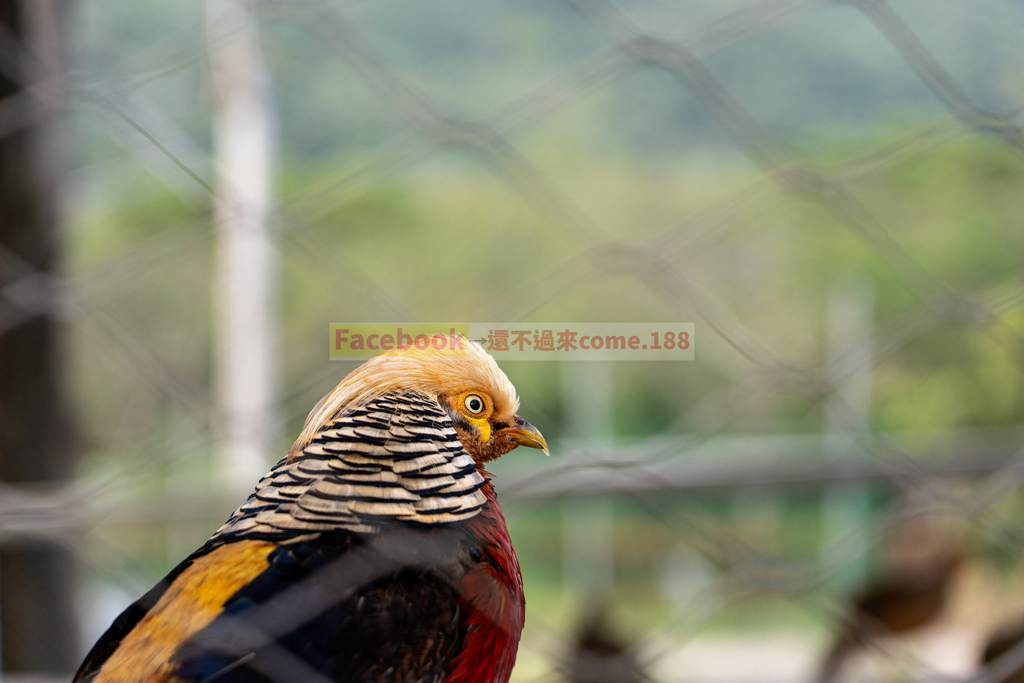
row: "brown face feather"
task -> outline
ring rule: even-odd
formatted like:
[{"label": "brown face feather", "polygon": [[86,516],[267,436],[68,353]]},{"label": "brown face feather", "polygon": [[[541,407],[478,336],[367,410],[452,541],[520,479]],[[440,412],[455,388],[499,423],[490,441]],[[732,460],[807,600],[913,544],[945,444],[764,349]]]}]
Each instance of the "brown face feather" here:
[{"label": "brown face feather", "polygon": [[479,463],[485,463],[498,458],[516,448],[521,444],[511,432],[506,429],[497,429],[492,432],[491,438],[486,442],[478,446],[475,452],[470,451],[470,455]]},{"label": "brown face feather", "polygon": [[[476,420],[461,410],[456,397],[442,395],[438,397],[440,403],[449,415],[461,443],[469,454],[477,463],[482,464],[498,458],[516,448],[519,444],[508,429],[523,422],[517,415],[505,422],[499,421],[493,417]],[[482,429],[480,425],[486,419],[486,427]]]}]

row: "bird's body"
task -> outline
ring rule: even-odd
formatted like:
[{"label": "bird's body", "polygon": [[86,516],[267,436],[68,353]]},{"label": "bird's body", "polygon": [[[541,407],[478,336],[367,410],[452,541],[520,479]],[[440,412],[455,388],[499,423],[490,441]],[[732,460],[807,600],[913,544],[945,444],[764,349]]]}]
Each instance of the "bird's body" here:
[{"label": "bird's body", "polygon": [[992,634],[986,643],[981,656],[981,664],[986,667],[997,667],[1001,668],[995,679],[1003,683],[1024,683],[1024,662],[1022,658],[1024,654],[1021,650],[1024,642],[1024,622],[1019,621],[1013,624],[1004,626]]},{"label": "bird's body", "polygon": [[945,608],[953,577],[965,556],[958,550],[940,556],[928,564],[913,571],[901,571],[883,575],[852,600],[850,612],[831,648],[819,667],[818,683],[828,683],[836,679],[850,656],[879,638],[911,632],[934,622]]},{"label": "bird's body", "polygon": [[643,666],[637,644],[630,644],[612,630],[608,611],[599,598],[591,601],[591,607],[579,624],[565,662],[564,673],[569,683],[644,683],[651,680]]},{"label": "bird's body", "polygon": [[371,360],[348,377],[313,409],[291,453],[263,478],[252,495],[208,541],[116,620],[88,655],[75,680],[96,683],[359,681],[389,683],[505,683],[510,675],[524,621],[523,585],[505,521],[483,464],[520,444],[547,449],[538,431],[514,414],[519,405],[512,386],[487,354],[473,344],[465,357],[396,354]]}]

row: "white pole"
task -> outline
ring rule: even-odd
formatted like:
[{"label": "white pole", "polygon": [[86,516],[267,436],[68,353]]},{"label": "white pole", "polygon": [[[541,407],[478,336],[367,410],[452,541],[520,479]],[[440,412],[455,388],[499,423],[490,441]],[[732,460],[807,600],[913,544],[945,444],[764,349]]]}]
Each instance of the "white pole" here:
[{"label": "white pole", "polygon": [[[609,497],[572,497],[563,502],[563,565],[564,583],[578,599],[585,601],[596,595],[608,595],[614,584],[614,503]],[[608,362],[567,361],[561,363],[562,391],[567,428],[574,441],[602,453],[610,452],[612,432],[613,402],[612,364]]]},{"label": "white pole", "polygon": [[215,394],[214,433],[218,442],[217,475],[223,491],[234,498],[248,495],[270,464],[270,449],[277,445],[279,428],[275,403],[276,386],[275,299],[277,280],[277,254],[269,228],[272,119],[269,110],[268,77],[260,49],[257,19],[250,4],[240,0],[208,0],[207,30],[214,98],[213,125],[213,153],[216,238],[214,312]]},{"label": "white pole", "polygon": [[[837,459],[865,457],[863,448],[856,443],[868,433],[871,405],[871,380],[873,365],[872,331],[874,311],[874,296],[870,283],[861,278],[843,279],[833,286],[829,296],[827,377],[834,390],[825,407],[827,426],[826,451],[829,457]],[[848,558],[839,574],[842,583],[855,586],[863,582],[867,571],[868,536],[852,533],[857,526],[866,523],[870,514],[870,489],[862,481],[839,485],[825,490],[823,527],[826,544],[833,546],[827,556]],[[833,545],[843,539],[842,548]]]}]

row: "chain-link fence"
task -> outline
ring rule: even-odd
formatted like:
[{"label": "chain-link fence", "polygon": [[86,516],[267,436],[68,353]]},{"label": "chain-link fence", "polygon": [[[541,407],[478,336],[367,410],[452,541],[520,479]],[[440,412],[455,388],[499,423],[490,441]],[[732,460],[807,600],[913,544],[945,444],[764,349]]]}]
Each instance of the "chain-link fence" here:
[{"label": "chain-link fence", "polygon": [[[801,681],[812,680],[838,632],[848,639],[847,680],[1001,680],[1024,659],[1019,647],[984,669],[980,655],[991,632],[1024,616],[1019,562],[1024,421],[1023,134],[1024,7],[1017,2],[810,1],[559,3],[265,2],[126,5],[90,0],[68,7],[28,1],[4,9],[0,48],[4,204],[0,320],[6,409],[0,518],[4,660],[10,673],[66,672],[120,611],[215,531],[256,477],[286,452],[308,411],[354,364],[327,360],[327,324],[342,321],[694,322],[694,362],[509,362],[504,367],[522,395],[522,413],[549,437],[553,457],[515,451],[492,468],[527,583],[527,624],[513,680]],[[272,174],[259,280],[275,318],[246,339],[247,314],[228,320],[222,287],[226,225],[254,202],[235,182],[255,169]],[[256,425],[235,419],[220,368],[259,342],[268,404]],[[257,96],[230,119],[231,48],[245,34],[259,60]],[[909,573],[916,598],[854,616],[846,602],[863,585],[897,588]],[[249,121],[258,132],[238,145],[263,151],[232,174],[225,170],[223,121]],[[72,632],[18,621],[39,612],[65,612]],[[254,432],[249,456],[227,453]]]}]

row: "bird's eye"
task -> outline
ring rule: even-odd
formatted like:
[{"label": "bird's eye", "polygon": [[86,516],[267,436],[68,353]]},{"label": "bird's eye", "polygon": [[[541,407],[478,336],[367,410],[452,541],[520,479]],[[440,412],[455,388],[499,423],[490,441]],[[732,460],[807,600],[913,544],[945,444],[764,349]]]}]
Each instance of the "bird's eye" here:
[{"label": "bird's eye", "polygon": [[468,412],[475,415],[484,412],[486,405],[483,399],[479,395],[471,394],[464,399],[464,406]]}]

